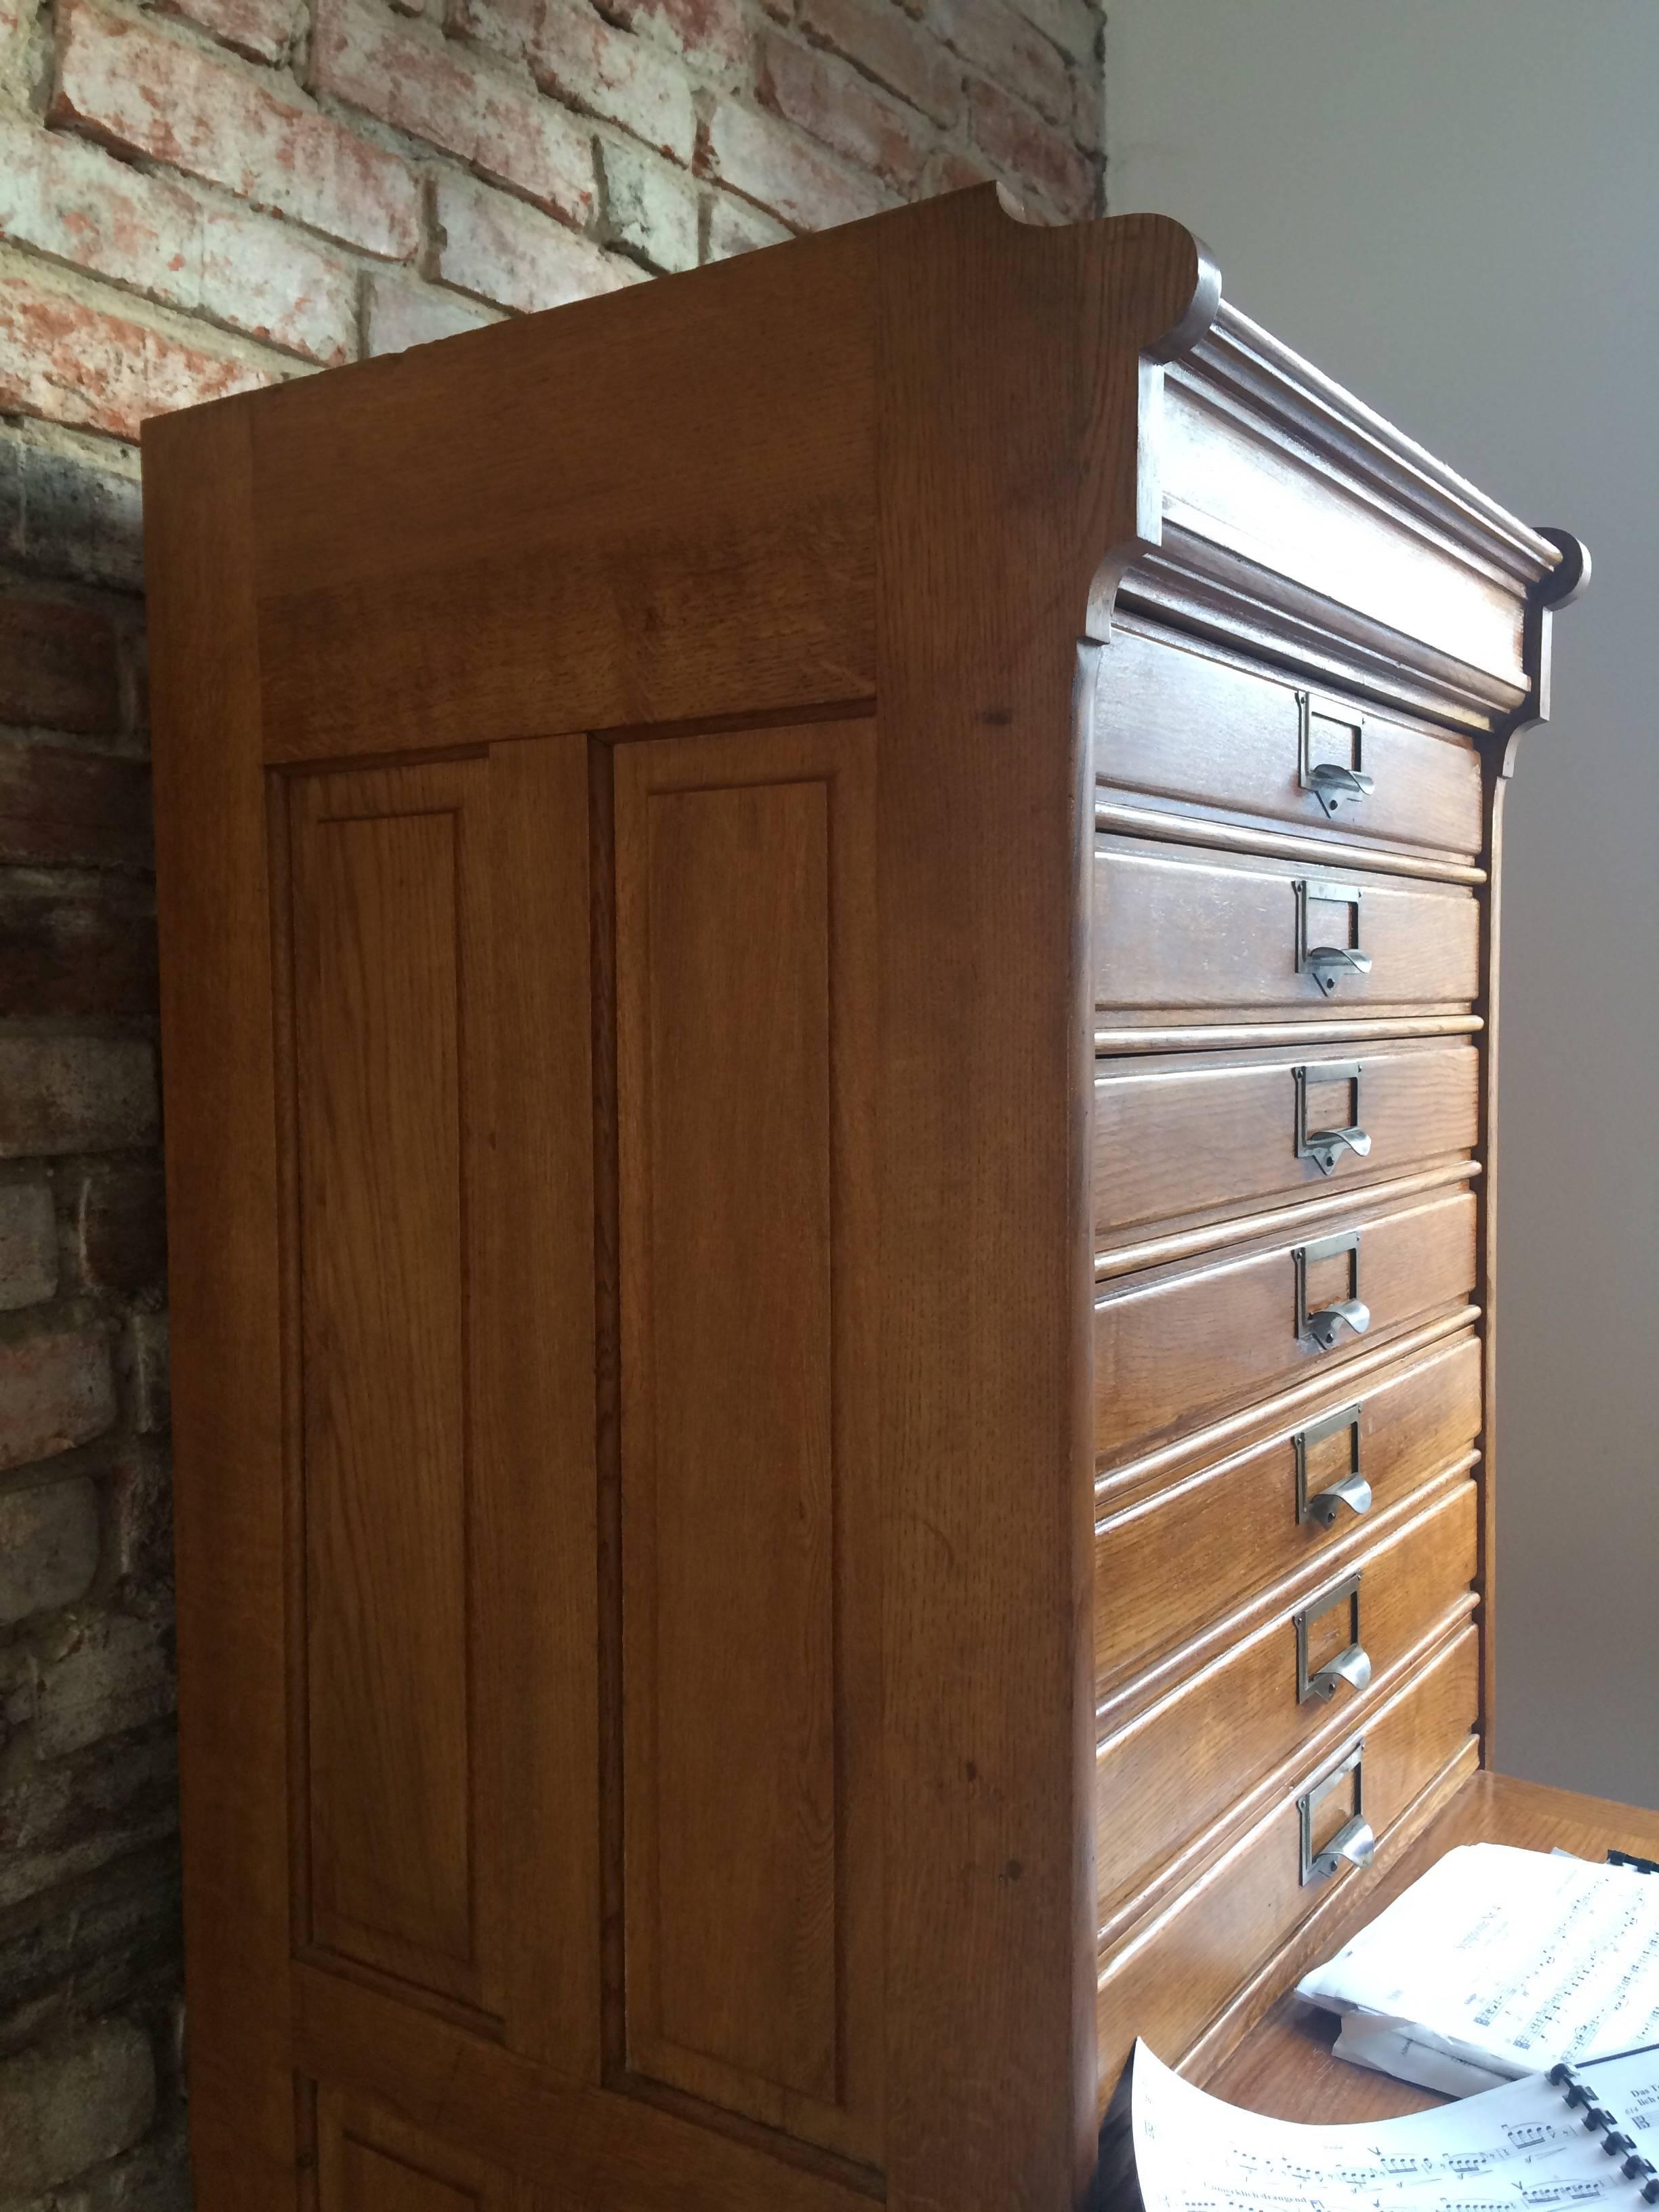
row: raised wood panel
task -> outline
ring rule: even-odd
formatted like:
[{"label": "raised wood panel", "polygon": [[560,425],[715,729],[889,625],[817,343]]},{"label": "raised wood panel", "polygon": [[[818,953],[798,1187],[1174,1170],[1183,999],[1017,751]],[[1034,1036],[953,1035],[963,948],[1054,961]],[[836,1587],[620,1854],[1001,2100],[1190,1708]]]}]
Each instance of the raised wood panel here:
[{"label": "raised wood panel", "polygon": [[[1097,1753],[1097,1780],[1100,1827],[1100,1905],[1103,1922],[1145,1888],[1168,1861],[1279,1762],[1359,1729],[1412,1658],[1474,1602],[1469,1591],[1476,1571],[1476,1485],[1465,1477],[1436,1495],[1413,1518],[1332,1573],[1281,1595],[1273,1613],[1229,1649],[1124,1720],[1116,1714]],[[1359,1694],[1343,1684],[1328,1702],[1298,1698],[1297,1616],[1305,1614],[1309,1671],[1327,1664],[1356,1636],[1371,1662],[1373,1689]],[[1356,1572],[1360,1577],[1357,1601],[1329,1601]]]},{"label": "raised wood panel", "polygon": [[[1252,1203],[1294,1196],[1330,1200],[1344,1189],[1470,1151],[1478,1138],[1479,1054],[1473,1045],[1459,1039],[1380,1042],[1364,1049],[1326,1045],[1252,1054],[1140,1056],[1100,1063],[1094,1079],[1093,1204],[1097,1249],[1105,1251],[1148,1224],[1241,1213]],[[1369,1152],[1340,1150],[1334,1171],[1327,1175],[1313,1158],[1297,1156],[1298,1069],[1306,1068],[1308,1130],[1359,1125],[1370,1139]],[[1358,1081],[1321,1075],[1321,1069],[1357,1064]]]},{"label": "raised wood panel", "polygon": [[317,2094],[317,2212],[532,2212],[532,2195],[526,2183],[414,2125],[385,2107],[325,2084]]},{"label": "raised wood panel", "polygon": [[[1328,1352],[1297,1334],[1295,1238],[1199,1271],[1156,1270],[1147,1278],[1130,1277],[1097,1300],[1095,1334],[1096,1442],[1102,1468],[1215,1416],[1231,1406],[1317,1370],[1335,1368],[1379,1334],[1468,1296],[1475,1281],[1475,1201],[1467,1190],[1349,1218],[1358,1232],[1358,1297],[1370,1311],[1370,1339],[1344,1330],[1340,1346]],[[1310,1267],[1309,1295],[1312,1304],[1352,1295],[1352,1263],[1334,1258]],[[1317,1223],[1318,1240],[1344,1233],[1344,1224]]]},{"label": "raised wood panel", "polygon": [[[1250,817],[1294,823],[1298,831],[1401,842],[1472,858],[1482,850],[1484,816],[1480,757],[1472,743],[1415,728],[1330,690],[1241,665],[1173,633],[1152,633],[1119,623],[1101,663],[1094,719],[1096,775],[1100,782],[1127,790],[1168,795]],[[1300,693],[1309,696],[1309,765],[1326,759],[1371,775],[1376,788],[1329,818],[1315,793],[1304,785]],[[1364,722],[1356,758],[1352,722]]]},{"label": "raised wood panel", "polygon": [[628,2063],[633,2069],[815,2142],[872,2161],[879,2156],[879,2029],[871,1967],[879,1923],[878,1715],[879,1661],[870,1271],[875,1256],[869,1207],[874,730],[864,722],[620,749],[616,758],[616,888],[623,1382],[623,1778],[627,1826]]},{"label": "raised wood panel", "polygon": [[1317,1761],[1261,1820],[1223,1846],[1188,1888],[1103,1957],[1097,2004],[1102,2097],[1109,2096],[1137,2034],[1169,2063],[1176,2063],[1200,2039],[1207,2027],[1303,1921],[1345,1892],[1351,1902],[1381,1882],[1389,1864],[1389,1832],[1467,1745],[1479,1711],[1479,1636],[1469,1627],[1438,1652],[1365,1725],[1362,1810],[1382,1841],[1373,1869],[1345,1868],[1328,1882],[1304,1886],[1300,1878],[1297,1796],[1334,1763],[1336,1753]]},{"label": "raised wood panel", "polygon": [[[1096,1548],[1095,1643],[1097,1693],[1102,1700],[1122,1692],[1128,1677],[1201,1642],[1204,1613],[1223,1620],[1258,1592],[1271,1591],[1318,1561],[1343,1562],[1424,1483],[1467,1456],[1481,1429],[1481,1346],[1468,1334],[1353,1384],[1352,1395],[1327,1395],[1279,1432],[1127,1503],[1100,1522]],[[1304,1446],[1310,1492],[1314,1493],[1358,1468],[1371,1488],[1372,1502],[1363,1519],[1344,1507],[1330,1527],[1297,1518],[1297,1438],[1352,1403],[1356,1421]]]},{"label": "raised wood panel", "polygon": [[477,760],[378,774],[295,779],[290,787],[294,1153],[296,1164],[305,1689],[301,1723],[309,1803],[309,1937],[318,1944],[487,2009],[499,2009],[499,1778],[489,1733],[505,1719],[482,1671],[482,1628],[501,1593],[489,1534],[490,1468],[480,1350],[489,1316],[491,994],[487,763]]},{"label": "raised wood panel", "polygon": [[[1093,915],[1096,1006],[1117,1019],[1272,1010],[1310,1021],[1395,1009],[1453,1009],[1474,1001],[1479,988],[1480,909],[1468,890],[1367,874],[1335,859],[1319,865],[1226,856],[1136,839],[1103,836],[1097,841]],[[1310,884],[1307,944],[1359,949],[1371,957],[1369,973],[1343,970],[1331,995],[1323,994],[1312,973],[1298,969],[1298,882]],[[1326,884],[1361,891],[1358,907],[1319,895]]]}]

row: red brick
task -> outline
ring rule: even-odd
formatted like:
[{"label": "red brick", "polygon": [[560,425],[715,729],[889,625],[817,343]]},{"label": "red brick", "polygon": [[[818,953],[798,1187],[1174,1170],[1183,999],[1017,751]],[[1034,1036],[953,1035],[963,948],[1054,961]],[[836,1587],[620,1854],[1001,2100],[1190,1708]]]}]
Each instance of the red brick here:
[{"label": "red brick", "polygon": [[763,40],[757,82],[761,99],[778,113],[908,198],[915,191],[936,139],[932,127],[915,112],[868,87],[844,64],[769,32]]},{"label": "red brick", "polygon": [[222,43],[257,61],[276,64],[286,56],[295,30],[295,10],[292,0],[155,0],[159,11],[191,20]]},{"label": "red brick", "polygon": [[[124,1449],[109,1474],[109,1492],[112,1509],[114,1566],[127,1583],[152,1588],[168,1583],[173,1571],[171,1477],[164,1447],[149,1439],[136,1439]],[[4,1842],[3,1820],[0,1820],[0,1847]]]},{"label": "red brick", "polygon": [[873,214],[893,204],[892,197],[872,178],[850,172],[775,118],[723,100],[712,115],[698,160],[702,173],[773,212],[796,231],[827,228]]},{"label": "red brick", "polygon": [[640,277],[641,272],[514,198],[453,173],[441,172],[434,180],[434,212],[439,240],[435,251],[436,273],[447,283],[506,306],[531,313],[616,289]]},{"label": "red brick", "polygon": [[604,234],[608,242],[635,256],[653,270],[675,272],[696,266],[699,258],[700,209],[697,191],[682,172],[642,148],[618,140],[605,142],[601,149],[601,168],[605,185]]},{"label": "red brick", "polygon": [[105,1334],[96,1328],[54,1328],[0,1344],[0,1468],[15,1467],[51,1456],[101,1434],[113,1424],[117,1411],[109,1344]]},{"label": "red brick", "polygon": [[15,740],[0,740],[0,861],[125,866],[148,866],[152,853],[149,772],[143,764],[105,755]]},{"label": "red brick", "polygon": [[82,1175],[71,1197],[71,1237],[76,1272],[82,1288],[131,1297],[155,1289],[164,1279],[166,1255],[165,1196],[162,1173],[158,1163],[100,1166]]},{"label": "red brick", "polygon": [[596,182],[592,138],[532,89],[487,66],[452,44],[392,16],[374,0],[319,0],[313,31],[310,82],[316,88],[461,157],[479,172],[580,226],[589,220],[595,206]]},{"label": "red brick", "polygon": [[396,354],[416,345],[437,341],[501,319],[493,312],[451,291],[393,275],[375,273],[365,285],[366,353],[371,357]]},{"label": "red brick", "polygon": [[149,1146],[157,1139],[159,1115],[153,1048],[144,1038],[0,1034],[0,1157],[33,1157]]},{"label": "red brick", "polygon": [[713,263],[747,252],[787,240],[793,234],[757,208],[718,191],[711,198],[707,237],[707,259]]},{"label": "red brick", "polygon": [[736,83],[746,70],[750,61],[752,33],[740,0],[613,0],[606,10],[628,29],[647,35],[699,70]]},{"label": "red brick", "polygon": [[953,147],[940,148],[931,157],[923,179],[921,197],[932,197],[994,181],[995,173],[991,166],[981,158],[963,154]]},{"label": "red brick", "polygon": [[202,313],[331,365],[356,350],[356,273],[287,224],[235,206],[208,204],[178,180],[143,173],[82,140],[19,123],[0,123],[0,235],[109,277],[191,313]]},{"label": "red brick", "polygon": [[30,594],[0,596],[0,722],[42,726],[77,733],[112,734],[120,728],[121,706],[117,633],[107,614],[100,607]]},{"label": "red brick", "polygon": [[44,1655],[38,1664],[33,1700],[34,1750],[40,1759],[58,1759],[108,1736],[155,1722],[171,1712],[175,1704],[168,1620],[164,1611],[154,1607],[137,1614],[111,1613],[75,1624],[74,1640]]},{"label": "red brick", "polygon": [[201,50],[138,21],[106,13],[86,0],[68,0],[59,14],[58,82],[52,119],[74,122],[115,145],[183,170],[340,240],[391,259],[410,258],[420,243],[418,186],[407,163],[356,135],[341,122],[271,89],[237,62]]},{"label": "red brick", "polygon": [[949,126],[959,117],[963,106],[960,64],[927,30],[912,22],[891,0],[801,0],[799,20],[801,29],[816,42],[830,47],[943,125]]},{"label": "red brick", "polygon": [[969,83],[970,112],[974,141],[1005,176],[1036,191],[1057,214],[1074,220],[1096,211],[1098,194],[1097,168],[1073,143],[1069,131],[1051,128],[1024,106],[992,84],[976,79]]},{"label": "red brick", "polygon": [[695,142],[696,118],[690,84],[682,67],[647,40],[607,22],[584,0],[537,0],[533,9],[520,0],[470,0],[470,12],[482,36],[526,61],[541,87],[574,106],[616,125],[682,164],[690,161]]},{"label": "red brick", "polygon": [[130,1387],[130,1416],[133,1430],[140,1436],[151,1436],[165,1431],[170,1424],[169,1321],[167,1312],[140,1311],[129,1317],[127,1359]]},{"label": "red brick", "polygon": [[39,1304],[55,1296],[59,1273],[57,1234],[51,1189],[45,1182],[34,1181],[0,1184],[0,1310],[9,1311]]},{"label": "red brick", "polygon": [[1073,98],[1069,71],[1054,46],[1000,0],[930,0],[927,20],[939,35],[986,72],[999,89],[1026,101],[1053,122],[1070,124]]},{"label": "red brick", "polygon": [[1080,146],[1097,155],[1102,149],[1103,132],[1103,86],[1098,70],[1085,67],[1078,72],[1074,88],[1073,137]]},{"label": "red brick", "polygon": [[9,410],[134,440],[144,418],[268,383],[273,373],[212,353],[44,282],[13,266],[0,267],[0,410]]},{"label": "red brick", "polygon": [[153,899],[147,886],[131,878],[104,877],[89,888],[68,885],[52,872],[0,876],[0,1004],[12,1018],[35,1018],[86,1016],[146,1016],[154,1013],[156,1000],[156,955]]}]

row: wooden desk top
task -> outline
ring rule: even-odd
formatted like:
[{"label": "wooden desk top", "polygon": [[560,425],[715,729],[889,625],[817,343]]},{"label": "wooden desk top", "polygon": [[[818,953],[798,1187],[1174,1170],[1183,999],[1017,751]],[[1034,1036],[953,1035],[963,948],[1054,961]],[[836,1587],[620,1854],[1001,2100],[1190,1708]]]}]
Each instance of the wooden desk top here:
[{"label": "wooden desk top", "polygon": [[[1612,1847],[1659,1858],[1659,1814],[1486,1772],[1477,1773],[1418,1840],[1350,1923],[1334,1931],[1328,1956],[1450,1848],[1487,1840],[1547,1851],[1558,1847],[1599,1862]],[[1356,2122],[1396,2116],[1448,2101],[1437,2094],[1333,2057],[1337,2020],[1290,1995],[1284,1998],[1204,2084],[1210,2092],[1237,2106],[1279,2118],[1307,2122]]]}]

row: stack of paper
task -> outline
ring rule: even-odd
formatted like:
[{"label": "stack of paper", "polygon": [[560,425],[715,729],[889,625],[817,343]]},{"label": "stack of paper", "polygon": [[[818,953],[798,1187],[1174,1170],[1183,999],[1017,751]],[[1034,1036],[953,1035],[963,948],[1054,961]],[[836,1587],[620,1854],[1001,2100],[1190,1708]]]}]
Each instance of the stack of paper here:
[{"label": "stack of paper", "polygon": [[1301,1996],[1344,2016],[1337,2054],[1401,2078],[1461,2097],[1555,2063],[1627,2050],[1659,2040],[1659,1878],[1622,1868],[1490,1844],[1453,1849],[1331,1960],[1298,1984]]}]

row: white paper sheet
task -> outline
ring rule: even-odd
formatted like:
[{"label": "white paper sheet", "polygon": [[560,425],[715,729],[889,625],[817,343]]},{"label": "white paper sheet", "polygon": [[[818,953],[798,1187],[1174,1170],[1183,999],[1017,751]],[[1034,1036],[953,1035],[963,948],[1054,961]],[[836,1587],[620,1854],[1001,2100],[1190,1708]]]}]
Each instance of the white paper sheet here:
[{"label": "white paper sheet", "polygon": [[[1137,2173],[1146,2212],[1565,2212],[1605,2205],[1622,2212],[1642,2212],[1641,2183],[1628,2179],[1554,2085],[1536,2075],[1428,2112],[1371,2124],[1313,2127],[1270,2119],[1229,2106],[1185,2082],[1138,2044],[1133,2074],[1133,2136]],[[1659,2051],[1612,2060],[1589,2075],[1598,2096],[1646,2152],[1659,2106]]]},{"label": "white paper sheet", "polygon": [[[1376,2014],[1421,2052],[1440,2052],[1511,2077],[1547,2068],[1557,2060],[1629,2049],[1659,2039],[1659,1877],[1564,1856],[1482,1843],[1451,1850],[1328,1963],[1303,1979],[1299,1994],[1332,2010]],[[1370,2063],[1380,2063],[1389,2045],[1372,2042]]]}]

